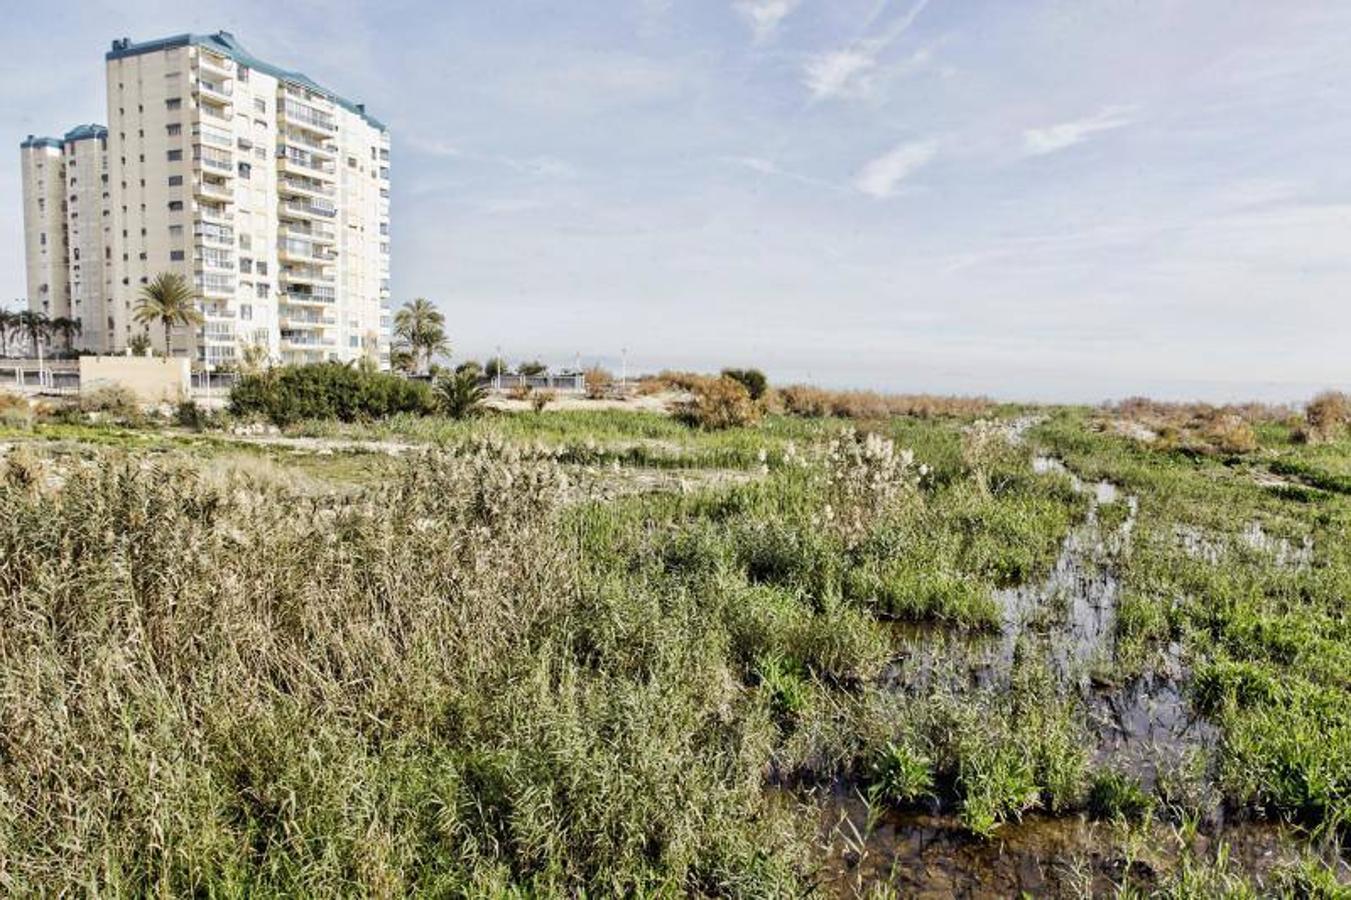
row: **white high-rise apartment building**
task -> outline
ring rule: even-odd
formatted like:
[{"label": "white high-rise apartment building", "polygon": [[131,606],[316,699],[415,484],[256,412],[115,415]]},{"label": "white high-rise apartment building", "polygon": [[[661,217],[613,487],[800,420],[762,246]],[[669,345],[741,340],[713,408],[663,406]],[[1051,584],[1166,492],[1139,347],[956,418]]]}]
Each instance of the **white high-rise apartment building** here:
[{"label": "white high-rise apartment building", "polygon": [[[300,74],[263,62],[245,51],[228,32],[211,35],[187,34],[145,43],[117,40],[107,55],[108,129],[89,138],[78,128],[60,142],[31,137],[23,146],[30,307],[58,315],[54,310],[77,309],[84,325],[80,345],[117,353],[137,334],[146,333],[157,348],[163,344],[162,330],[135,323],[134,310],[142,288],[161,272],[180,272],[196,288],[205,325],[174,330],[171,351],[217,365],[236,359],[250,346],[264,349],[273,360],[303,362],[370,357],[387,367],[389,346],[389,138],[387,129],[364,110]],[[53,224],[52,204],[65,207],[63,229]],[[91,217],[107,226],[101,231],[87,227]]]},{"label": "white high-rise apartment building", "polygon": [[108,350],[105,309],[112,292],[109,242],[109,181],[107,169],[107,131],[100,125],[82,125],[66,133],[63,139],[29,136],[21,145],[28,294],[30,307],[51,317],[73,319],[80,323],[79,345],[88,349]]}]

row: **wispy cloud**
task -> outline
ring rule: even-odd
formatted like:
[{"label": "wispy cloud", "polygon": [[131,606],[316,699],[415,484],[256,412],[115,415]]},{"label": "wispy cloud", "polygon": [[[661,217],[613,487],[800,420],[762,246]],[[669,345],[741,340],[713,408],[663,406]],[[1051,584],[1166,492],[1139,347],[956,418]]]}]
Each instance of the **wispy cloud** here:
[{"label": "wispy cloud", "polygon": [[758,44],[763,43],[773,38],[783,20],[790,15],[798,4],[798,0],[737,0],[733,4],[733,8],[746,22],[751,29],[754,41]]},{"label": "wispy cloud", "polygon": [[879,199],[883,199],[894,195],[902,182],[934,159],[938,155],[939,146],[937,141],[931,139],[900,144],[887,153],[868,162],[858,173],[854,180],[854,185],[860,192]]},{"label": "wispy cloud", "polygon": [[1028,129],[1023,132],[1024,151],[1030,155],[1044,155],[1060,151],[1083,142],[1095,134],[1120,128],[1135,122],[1135,111],[1133,107],[1123,106],[1107,106],[1093,115],[1078,119],[1059,123],[1042,128]]},{"label": "wispy cloud", "polygon": [[838,184],[786,168],[771,159],[752,156],[731,156],[722,158],[725,162],[748,169],[760,175],[783,178],[820,188],[838,191],[844,189]]},{"label": "wispy cloud", "polygon": [[[806,63],[803,80],[813,100],[821,100],[839,97],[855,97],[866,96],[872,92],[881,54],[906,32],[927,5],[928,0],[918,0],[910,10],[890,25],[881,35],[863,38],[845,47],[812,56]],[[924,50],[912,60],[922,63],[928,58]]]}]

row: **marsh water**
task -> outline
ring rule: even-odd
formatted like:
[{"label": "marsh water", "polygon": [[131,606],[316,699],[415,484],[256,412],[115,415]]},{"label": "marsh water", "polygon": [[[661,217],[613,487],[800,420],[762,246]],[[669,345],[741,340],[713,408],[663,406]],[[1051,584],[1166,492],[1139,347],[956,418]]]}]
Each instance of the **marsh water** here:
[{"label": "marsh water", "polygon": [[[929,626],[897,625],[894,658],[884,676],[888,689],[922,695],[935,691],[1006,691],[1017,658],[1038,653],[1063,690],[1079,694],[1085,708],[1094,764],[1122,771],[1153,791],[1161,778],[1187,767],[1208,771],[1219,730],[1192,710],[1185,694],[1187,674],[1180,645],[1168,646],[1159,665],[1123,683],[1111,679],[1120,579],[1114,574],[1112,560],[1129,546],[1139,502],[1109,482],[1085,482],[1052,457],[1036,457],[1033,466],[1041,476],[1066,478],[1087,500],[1087,515],[1068,534],[1050,571],[1039,581],[996,591],[1001,621],[997,633],[973,633]],[[1131,838],[1114,825],[1073,817],[1030,816],[1002,827],[994,839],[978,839],[960,826],[952,810],[880,811],[842,784],[826,793],[822,826],[827,837],[823,887],[830,893],[852,895],[875,883],[887,884],[902,896],[1007,897],[1026,892],[1039,896],[1099,894],[1129,877],[1134,883],[1153,883],[1157,867],[1170,868],[1182,848],[1170,826],[1160,823],[1144,842],[1149,853],[1133,853]],[[1191,852],[1209,853],[1222,841],[1230,858],[1246,872],[1257,875],[1298,852],[1281,827],[1270,823],[1226,820],[1218,808],[1202,825]],[[1279,544],[1250,529],[1244,539],[1298,565],[1307,549]]]}]

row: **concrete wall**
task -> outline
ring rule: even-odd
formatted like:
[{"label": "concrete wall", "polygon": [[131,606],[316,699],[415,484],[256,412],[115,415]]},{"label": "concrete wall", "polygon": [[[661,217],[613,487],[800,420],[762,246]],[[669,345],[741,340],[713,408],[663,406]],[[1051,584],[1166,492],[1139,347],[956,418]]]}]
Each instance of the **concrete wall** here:
[{"label": "concrete wall", "polygon": [[112,356],[86,356],[79,359],[81,394],[88,394],[104,386],[120,385],[130,389],[146,403],[177,402],[187,396],[191,386],[190,360],[183,358]]}]

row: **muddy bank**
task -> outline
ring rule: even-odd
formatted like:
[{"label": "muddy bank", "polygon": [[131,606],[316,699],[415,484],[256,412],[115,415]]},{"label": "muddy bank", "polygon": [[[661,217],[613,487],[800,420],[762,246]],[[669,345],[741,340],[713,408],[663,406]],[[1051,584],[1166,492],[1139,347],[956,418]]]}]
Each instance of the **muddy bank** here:
[{"label": "muddy bank", "polygon": [[1025,893],[1039,897],[1111,896],[1125,882],[1145,891],[1163,882],[1184,860],[1212,863],[1222,851],[1232,866],[1260,884],[1268,883],[1278,867],[1295,863],[1301,855],[1295,834],[1275,824],[1254,821],[1216,823],[1184,842],[1178,830],[1161,823],[1143,832],[1079,816],[1055,818],[1036,814],[1002,827],[996,837],[986,840],[970,835],[953,816],[872,810],[860,799],[835,790],[824,798],[821,828],[826,837],[818,885],[825,896],[852,897],[865,893],[871,884],[885,884],[902,897],[1008,898]]}]

